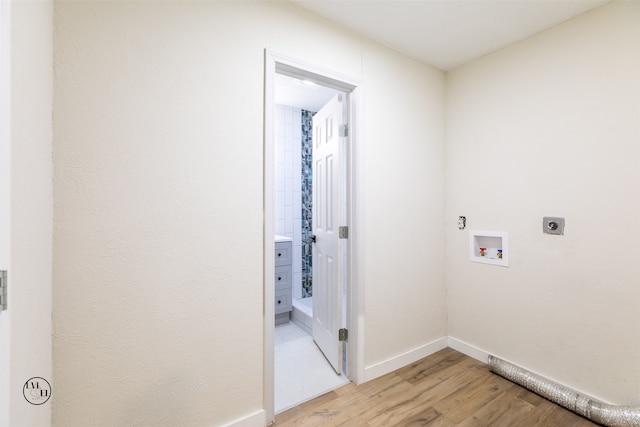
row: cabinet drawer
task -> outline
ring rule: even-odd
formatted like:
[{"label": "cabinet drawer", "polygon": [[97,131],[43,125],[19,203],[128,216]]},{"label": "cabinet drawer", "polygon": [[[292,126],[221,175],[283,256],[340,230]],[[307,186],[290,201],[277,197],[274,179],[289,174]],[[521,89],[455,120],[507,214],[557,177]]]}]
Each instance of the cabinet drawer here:
[{"label": "cabinet drawer", "polygon": [[287,288],[291,288],[292,285],[291,268],[290,266],[282,266],[278,267],[275,267],[275,278],[274,276],[275,290],[283,290]]},{"label": "cabinet drawer", "polygon": [[284,312],[291,311],[292,307],[291,306],[291,291],[290,290],[286,291],[279,291],[275,293],[275,314],[283,313]]},{"label": "cabinet drawer", "polygon": [[292,264],[292,242],[279,242],[275,244],[275,266],[290,265]]}]

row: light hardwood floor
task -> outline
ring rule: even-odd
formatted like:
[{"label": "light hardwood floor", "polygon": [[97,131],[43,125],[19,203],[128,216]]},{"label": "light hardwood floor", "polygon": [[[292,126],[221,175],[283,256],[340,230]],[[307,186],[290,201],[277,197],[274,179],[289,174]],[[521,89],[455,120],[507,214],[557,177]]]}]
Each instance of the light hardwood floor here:
[{"label": "light hardwood floor", "polygon": [[308,402],[277,415],[274,427],[301,426],[320,426],[324,427],[343,426],[430,426],[434,427],[449,426],[480,427],[494,426],[525,427],[572,427],[595,426],[597,425],[489,371],[488,366],[452,349],[447,348],[404,368],[358,386],[349,384]]}]

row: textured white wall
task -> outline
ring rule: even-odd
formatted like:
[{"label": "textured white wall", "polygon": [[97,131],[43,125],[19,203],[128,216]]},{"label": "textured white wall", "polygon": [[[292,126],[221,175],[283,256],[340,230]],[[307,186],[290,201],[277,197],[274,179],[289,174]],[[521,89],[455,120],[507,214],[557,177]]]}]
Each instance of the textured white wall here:
[{"label": "textured white wall", "polygon": [[56,388],[53,422],[55,426],[219,425],[263,408],[262,228],[263,172],[263,51],[265,47],[364,80],[362,170],[365,243],[365,364],[387,359],[445,335],[444,288],[443,73],[339,30],[335,26],[285,3],[243,2],[57,2],[56,6],[54,137],[55,193],[54,270],[54,372]]},{"label": "textured white wall", "polygon": [[[447,76],[447,256],[448,322],[450,335],[578,389],[617,404],[640,404],[640,287],[640,45],[640,3],[627,1],[609,4],[453,71]],[[508,230],[510,239],[510,268],[503,268],[468,262],[467,233],[456,230],[457,215],[467,215],[469,229]],[[565,236],[542,235],[542,216],[565,216]]]},{"label": "textured white wall", "polygon": [[445,257],[444,230],[444,191],[443,74],[434,68],[418,64],[392,51],[372,46],[363,60],[365,89],[363,158],[364,204],[362,208],[365,213],[363,229],[364,250],[365,344],[365,365],[369,366],[396,357],[398,353],[409,352],[446,335],[445,290],[443,286]]},{"label": "textured white wall", "polygon": [[[51,1],[17,1],[11,3],[11,167],[10,214],[11,220],[8,311],[1,313],[3,335],[7,330],[6,326],[8,321],[9,353],[8,414],[3,414],[0,420],[10,426],[46,427],[50,425],[52,400],[37,406],[27,403],[22,394],[23,384],[29,379],[37,376],[52,381],[51,319],[52,233],[52,145],[53,45],[53,6]],[[3,372],[0,387],[5,387],[6,372]],[[2,336],[2,346],[7,345],[6,336]],[[3,401],[0,409],[4,409],[8,401]]]}]

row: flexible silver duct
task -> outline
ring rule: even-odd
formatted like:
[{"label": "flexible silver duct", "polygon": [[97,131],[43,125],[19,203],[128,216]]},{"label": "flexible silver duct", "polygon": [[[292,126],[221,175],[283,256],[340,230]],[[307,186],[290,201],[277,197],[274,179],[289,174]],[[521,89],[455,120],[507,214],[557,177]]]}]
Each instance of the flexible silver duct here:
[{"label": "flexible silver duct", "polygon": [[599,424],[611,427],[640,427],[640,407],[620,406],[613,405],[602,402],[553,382],[541,376],[489,354],[489,366],[491,371],[536,393],[549,400]]}]

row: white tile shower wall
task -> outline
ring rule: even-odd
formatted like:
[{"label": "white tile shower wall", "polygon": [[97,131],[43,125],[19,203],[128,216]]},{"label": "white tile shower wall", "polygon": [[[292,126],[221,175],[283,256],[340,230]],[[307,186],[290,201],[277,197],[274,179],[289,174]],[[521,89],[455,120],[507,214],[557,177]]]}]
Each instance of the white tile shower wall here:
[{"label": "white tile shower wall", "polygon": [[293,238],[293,267],[293,298],[301,298],[302,294],[301,283],[302,272],[301,251],[301,121],[301,110],[293,107],[278,105],[276,109],[276,209],[276,233]]},{"label": "white tile shower wall", "polygon": [[276,184],[275,182],[276,192],[275,215],[276,221],[275,230],[276,234],[283,235],[285,234],[285,221],[284,210],[285,202],[284,179],[284,107],[279,105],[276,108],[276,113],[275,117],[276,123],[276,140],[275,151],[276,165],[275,169],[276,175]]}]

